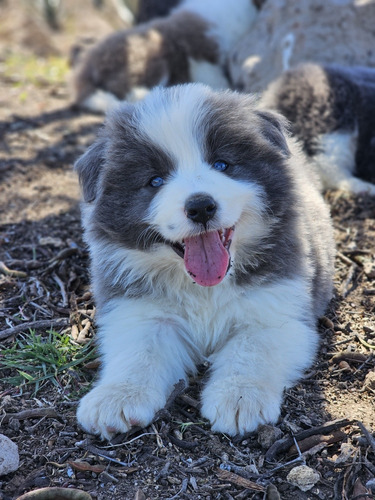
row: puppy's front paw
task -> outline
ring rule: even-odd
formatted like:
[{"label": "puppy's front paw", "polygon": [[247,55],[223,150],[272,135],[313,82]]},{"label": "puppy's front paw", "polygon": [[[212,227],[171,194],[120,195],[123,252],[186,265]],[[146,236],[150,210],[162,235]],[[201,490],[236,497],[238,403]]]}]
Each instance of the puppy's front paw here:
[{"label": "puppy's front paw", "polygon": [[77,413],[77,417],[80,424],[87,432],[94,434],[98,434],[107,439],[119,432],[126,432],[133,426],[146,426],[151,422],[156,412],[164,406],[166,402],[166,397],[159,391],[154,388],[141,387],[124,383],[117,385],[99,385],[90,391],[80,402]]},{"label": "puppy's front paw", "polygon": [[261,386],[254,384],[248,379],[244,377],[230,377],[209,382],[202,394],[202,416],[210,420],[213,431],[225,433],[229,435],[243,434],[256,430],[259,424],[276,422],[279,415],[282,396],[281,392],[268,385]]}]

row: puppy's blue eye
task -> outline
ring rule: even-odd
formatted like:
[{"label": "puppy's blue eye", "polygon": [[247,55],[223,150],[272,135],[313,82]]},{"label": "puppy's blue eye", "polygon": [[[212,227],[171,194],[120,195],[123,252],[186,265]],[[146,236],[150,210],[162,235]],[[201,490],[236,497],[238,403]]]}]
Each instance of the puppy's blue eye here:
[{"label": "puppy's blue eye", "polygon": [[220,160],[213,162],[213,167],[215,170],[223,172],[224,171],[228,168],[228,164],[224,161]]},{"label": "puppy's blue eye", "polygon": [[158,176],[156,176],[152,178],[149,183],[150,185],[151,186],[156,188],[162,186],[164,183],[164,179]]}]

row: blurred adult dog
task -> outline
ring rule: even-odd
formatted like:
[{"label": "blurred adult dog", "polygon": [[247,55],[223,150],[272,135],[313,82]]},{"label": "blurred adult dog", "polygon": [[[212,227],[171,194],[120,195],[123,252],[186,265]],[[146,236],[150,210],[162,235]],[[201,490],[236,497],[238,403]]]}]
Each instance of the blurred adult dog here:
[{"label": "blurred adult dog", "polygon": [[293,135],[300,140],[308,163],[319,172],[324,188],[342,189],[355,193],[368,193],[375,196],[375,69],[357,66],[347,67],[336,65],[321,65],[314,63],[306,63],[286,72],[268,87],[262,98],[262,107],[278,110],[291,122]]},{"label": "blurred adult dog", "polygon": [[258,110],[252,97],[228,91],[216,92],[199,83],[154,90],[141,103],[122,105],[111,112],[97,140],[76,163],[83,194],[83,223],[91,254],[93,288],[98,308],[98,333],[103,364],[98,384],[80,401],[77,418],[86,431],[108,438],[114,433],[127,431],[134,425],[146,426],[163,406],[175,383],[193,373],[199,363],[209,359],[211,368],[202,396],[202,415],[211,421],[212,429],[232,435],[255,430],[258,424],[277,421],[284,388],[292,385],[312,362],[319,342],[315,322],[324,311],[331,296],[334,248],[330,218],[314,172],[306,166],[297,146],[285,131],[283,118],[275,113]]}]

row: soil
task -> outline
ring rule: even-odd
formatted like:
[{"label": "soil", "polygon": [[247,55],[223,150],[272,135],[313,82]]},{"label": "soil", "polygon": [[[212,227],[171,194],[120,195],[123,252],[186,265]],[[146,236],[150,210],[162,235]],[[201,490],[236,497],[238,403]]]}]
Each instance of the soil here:
[{"label": "soil", "polygon": [[[62,376],[57,387],[47,383],[35,396],[32,386],[15,387],[3,382],[15,370],[0,368],[0,431],[19,446],[20,462],[18,470],[0,478],[0,499],[10,500],[36,488],[58,486],[83,490],[98,499],[301,499],[356,499],[373,498],[370,487],[375,475],[375,356],[375,200],[365,195],[355,197],[343,192],[327,192],[326,198],[331,207],[338,252],[336,261],[335,296],[325,317],[320,321],[321,347],[316,361],[299,384],[286,392],[279,421],[276,426],[266,426],[249,435],[235,438],[213,433],[199,414],[199,394],[206,368],[202,365],[199,376],[185,391],[177,387],[168,408],[158,414],[152,425],[115,438],[110,444],[83,433],[77,424],[75,412],[79,396],[96,376],[90,365],[80,370],[75,378]],[[69,86],[65,77],[58,79],[25,77],[22,57],[11,75],[6,70],[10,55],[47,59],[52,55],[67,59],[70,47],[84,33],[88,38],[102,36],[118,26],[111,15],[95,10],[90,2],[79,2],[86,7],[83,16],[74,2],[66,0],[60,30],[55,33],[44,24],[38,13],[30,13],[25,1],[17,11],[12,2],[0,2],[0,15],[7,20],[0,29],[0,175],[0,258],[11,271],[0,274],[0,333],[21,324],[29,325],[36,321],[62,319],[65,325],[54,328],[74,336],[89,322],[86,338],[95,336],[94,307],[89,287],[88,258],[80,226],[78,182],[72,168],[74,161],[93,140],[103,118],[69,108]],[[304,492],[287,478],[291,469],[304,463],[318,474],[319,479],[309,491]],[[20,332],[0,339],[2,349],[13,347]],[[292,447],[294,434],[299,445],[300,457]],[[29,42],[38,38],[43,37],[39,49]],[[46,336],[46,327],[36,330],[39,335]],[[20,277],[14,270],[25,272]]]}]

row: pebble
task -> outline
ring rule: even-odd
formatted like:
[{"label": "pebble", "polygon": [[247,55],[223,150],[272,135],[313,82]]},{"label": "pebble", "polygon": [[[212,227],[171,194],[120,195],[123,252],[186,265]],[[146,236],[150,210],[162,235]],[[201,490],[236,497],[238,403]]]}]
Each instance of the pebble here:
[{"label": "pebble", "polygon": [[283,436],[283,432],[277,427],[270,425],[261,425],[258,429],[258,436],[257,440],[263,449],[269,449],[272,445],[272,444]]},{"label": "pebble", "polygon": [[19,465],[19,459],[18,446],[13,442],[6,436],[0,433],[0,476],[8,474],[18,469]]},{"label": "pebble", "polygon": [[101,474],[100,472],[99,479],[100,481],[105,484],[108,483],[117,483],[120,481],[112,475],[105,471],[104,470]]},{"label": "pebble", "polygon": [[301,465],[293,468],[289,473],[287,477],[287,481],[293,485],[297,487],[304,492],[305,492],[313,488],[314,485],[319,481],[320,477],[319,473],[318,473],[309,467],[305,465]]}]

